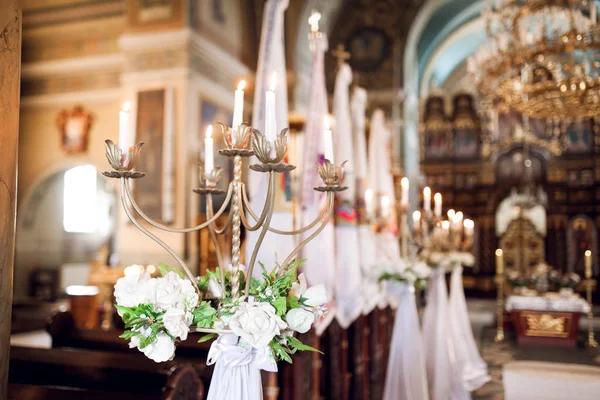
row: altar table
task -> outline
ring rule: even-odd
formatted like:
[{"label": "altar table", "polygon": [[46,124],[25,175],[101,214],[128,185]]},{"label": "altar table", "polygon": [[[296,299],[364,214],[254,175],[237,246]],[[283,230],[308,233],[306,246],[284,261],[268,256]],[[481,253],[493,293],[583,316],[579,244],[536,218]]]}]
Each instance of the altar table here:
[{"label": "altar table", "polygon": [[556,296],[508,296],[505,309],[510,312],[519,345],[541,345],[565,347],[576,347],[580,314],[589,312],[590,308],[587,302],[579,297],[571,297],[567,298]]}]

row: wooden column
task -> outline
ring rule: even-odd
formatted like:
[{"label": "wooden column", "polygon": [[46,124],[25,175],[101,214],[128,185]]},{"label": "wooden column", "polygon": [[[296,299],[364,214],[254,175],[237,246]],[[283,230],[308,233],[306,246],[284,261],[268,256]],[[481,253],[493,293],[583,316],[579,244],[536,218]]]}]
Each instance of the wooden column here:
[{"label": "wooden column", "polygon": [[16,176],[19,115],[21,49],[21,11],[18,0],[0,0],[0,308],[0,398],[5,399],[7,395],[12,301],[14,261],[14,249],[16,214]]}]

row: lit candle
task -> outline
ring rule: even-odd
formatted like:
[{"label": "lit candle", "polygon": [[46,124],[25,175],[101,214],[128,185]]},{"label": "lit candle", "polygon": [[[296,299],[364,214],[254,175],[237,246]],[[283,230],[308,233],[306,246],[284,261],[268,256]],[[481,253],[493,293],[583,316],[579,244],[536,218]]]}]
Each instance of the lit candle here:
[{"label": "lit candle", "polygon": [[[233,115],[232,128],[234,132],[239,128],[243,121],[244,96],[244,90],[246,83],[244,80],[240,81],[234,94],[234,104]],[[233,137],[235,138],[235,134]]]},{"label": "lit candle", "polygon": [[415,230],[419,230],[420,228],[421,212],[417,210],[413,212],[413,227]]},{"label": "lit candle", "polygon": [[212,125],[209,125],[206,131],[205,138],[205,174],[211,173],[214,168],[214,153],[212,133]]},{"label": "lit candle", "polygon": [[333,165],[334,161],[334,157],[332,137],[331,122],[329,116],[325,116],[324,122],[325,126],[324,135],[324,155],[325,159],[329,160]]},{"label": "lit candle", "polygon": [[275,103],[275,89],[277,76],[275,72],[272,73],[270,84],[270,89],[266,92],[265,115],[265,136],[268,141],[274,142],[276,135],[276,126]]},{"label": "lit candle", "polygon": [[455,210],[453,209],[449,209],[447,212],[447,216],[449,221],[452,221],[454,218],[455,214]]},{"label": "lit candle", "polygon": [[434,196],[434,212],[436,217],[441,217],[442,213],[442,196],[440,193],[436,193]]},{"label": "lit candle", "polygon": [[129,141],[129,115],[130,103],[126,101],[123,105],[119,115],[119,146],[124,153],[128,152],[130,146]]},{"label": "lit candle", "polygon": [[382,196],[381,201],[381,216],[384,220],[385,219],[389,218],[390,214],[390,198],[387,196]]},{"label": "lit candle", "polygon": [[585,275],[586,279],[591,279],[592,277],[592,253],[590,250],[586,250],[584,254],[585,258]]},{"label": "lit candle", "polygon": [[407,206],[408,204],[409,182],[408,178],[404,177],[401,180],[401,186],[402,190],[401,195],[401,205],[403,206]]},{"label": "lit candle", "polygon": [[431,211],[431,190],[429,187],[425,187],[423,191],[424,201],[424,210],[427,214],[428,213]]},{"label": "lit candle", "polygon": [[502,249],[498,249],[495,251],[496,259],[496,274],[499,275],[503,275],[504,271],[504,266],[503,253]]},{"label": "lit candle", "polygon": [[444,236],[448,236],[449,234],[450,222],[446,220],[445,220],[441,222],[442,231]]},{"label": "lit candle", "polygon": [[463,222],[463,214],[461,211],[457,211],[453,219],[453,228],[456,230],[461,230]]},{"label": "lit candle", "polygon": [[465,219],[463,223],[464,229],[464,233],[466,237],[470,237],[473,236],[474,232],[474,221],[470,219]]},{"label": "lit candle", "polygon": [[311,28],[311,33],[315,33],[319,31],[319,21],[321,18],[321,14],[314,10],[308,20],[308,22]]},{"label": "lit candle", "polygon": [[368,217],[372,216],[373,214],[374,208],[373,210],[374,206],[373,199],[374,201],[374,195],[373,190],[369,188],[365,190],[365,196],[364,194],[365,204],[365,210]]}]

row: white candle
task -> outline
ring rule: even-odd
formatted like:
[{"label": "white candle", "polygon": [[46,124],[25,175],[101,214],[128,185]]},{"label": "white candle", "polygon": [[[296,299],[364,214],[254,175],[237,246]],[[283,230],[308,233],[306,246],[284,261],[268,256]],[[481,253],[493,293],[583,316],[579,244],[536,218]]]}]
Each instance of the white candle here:
[{"label": "white candle", "polygon": [[463,218],[463,214],[461,211],[457,211],[455,215],[453,221],[453,228],[457,230],[459,230],[462,228]]},{"label": "white candle", "polygon": [[365,209],[367,216],[367,217],[371,217],[373,214],[374,209],[374,205],[373,201],[374,199],[374,195],[373,190],[369,188],[365,190],[365,196],[364,194],[365,204]]},{"label": "white candle", "polygon": [[275,72],[272,73],[270,84],[270,89],[266,92],[265,115],[265,136],[268,141],[274,142],[276,135],[276,126],[275,103],[275,91],[276,81],[277,77]]},{"label": "white candle", "polygon": [[434,196],[434,212],[436,217],[441,217],[442,213],[442,196],[440,193],[436,193]]},{"label": "white candle", "polygon": [[427,214],[428,213],[431,211],[431,190],[429,187],[425,187],[423,191],[424,201],[424,210]]},{"label": "white candle", "polygon": [[123,105],[119,115],[119,146],[124,153],[128,152],[130,146],[129,141],[129,115],[130,103],[126,101]]},{"label": "white candle", "polygon": [[205,174],[211,173],[214,168],[214,153],[212,133],[212,125],[209,125],[206,131],[205,138]]},{"label": "white candle", "polygon": [[401,195],[401,205],[405,206],[408,205],[409,189],[409,182],[408,178],[404,177],[401,180],[401,186],[402,190]]},{"label": "white candle", "polygon": [[474,221],[470,219],[465,219],[463,223],[464,229],[464,233],[466,237],[470,237],[473,236],[474,230]]},{"label": "white candle", "polygon": [[496,274],[499,275],[503,275],[504,271],[504,267],[503,252],[500,248],[495,251],[496,259]]},{"label": "white candle", "polygon": [[416,231],[417,230],[420,228],[421,212],[417,210],[413,212],[413,227]]},{"label": "white candle", "polygon": [[455,214],[455,210],[453,209],[449,209],[447,212],[447,216],[449,221],[452,221],[454,218]]},{"label": "white candle", "polygon": [[590,250],[586,250],[584,254],[585,258],[585,275],[586,279],[591,279],[592,275],[592,253]]},{"label": "white candle", "polygon": [[244,80],[240,81],[234,94],[234,104],[233,115],[232,128],[234,132],[239,128],[243,121],[244,96],[244,90],[246,83]]},{"label": "white candle", "polygon": [[334,164],[334,156],[333,147],[332,134],[330,116],[325,116],[324,122],[325,126],[324,133],[324,155],[325,159],[330,161],[330,163]]},{"label": "white candle", "polygon": [[444,236],[448,236],[449,234],[450,222],[446,220],[445,220],[441,222],[442,231]]},{"label": "white candle", "polygon": [[389,218],[390,214],[390,198],[387,196],[382,196],[381,201],[381,216],[384,220],[385,219]]}]

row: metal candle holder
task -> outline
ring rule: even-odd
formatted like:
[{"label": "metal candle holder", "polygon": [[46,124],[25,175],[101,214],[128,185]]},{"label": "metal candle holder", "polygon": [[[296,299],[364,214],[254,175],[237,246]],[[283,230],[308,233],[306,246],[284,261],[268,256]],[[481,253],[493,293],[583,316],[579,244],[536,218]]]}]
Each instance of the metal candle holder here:
[{"label": "metal candle holder", "polygon": [[596,285],[596,280],[592,279],[587,279],[583,281],[586,286],[587,301],[590,307],[590,311],[588,313],[588,336],[587,347],[594,348],[598,347],[598,342],[596,341],[593,326],[593,320],[594,316],[593,312],[592,293],[593,290]]},{"label": "metal candle holder", "polygon": [[505,336],[504,333],[504,285],[505,279],[504,274],[497,273],[495,279],[497,286],[497,298],[496,305],[497,321],[497,325],[496,334],[494,340],[497,342],[502,342]]},{"label": "metal candle holder", "polygon": [[[226,148],[219,151],[222,156],[233,158],[234,170],[233,181],[229,183],[226,191],[218,188],[222,175],[221,171],[218,167],[208,173],[199,166],[199,176],[200,186],[193,191],[206,197],[206,207],[207,221],[191,228],[173,228],[154,221],[143,212],[133,198],[128,180],[141,178],[146,174],[135,170],[136,162],[139,158],[143,141],[137,144],[124,153],[110,140],[106,140],[106,156],[114,171],[102,172],[104,176],[120,179],[122,205],[129,219],[142,232],[161,246],[177,261],[202,299],[202,294],[197,284],[196,279],[182,258],[163,241],[139,223],[131,208],[145,221],[154,227],[170,233],[186,233],[208,229],[212,241],[216,251],[220,274],[219,285],[225,294],[224,255],[220,248],[217,237],[231,231],[232,235],[231,259],[232,263],[231,294],[233,300],[248,298],[251,279],[257,256],[266,234],[269,231],[279,235],[296,235],[305,233],[320,223],[319,227],[290,253],[280,267],[279,274],[283,275],[287,270],[290,263],[302,248],[322,231],[330,219],[333,209],[335,192],[348,189],[342,185],[343,177],[343,164],[337,167],[326,160],[324,164],[319,166],[319,173],[324,184],[314,190],[327,193],[327,199],[321,211],[315,220],[303,228],[289,231],[278,230],[270,226],[275,204],[275,174],[292,170],[297,167],[283,162],[287,149],[287,127],[278,135],[273,144],[259,131],[245,124],[236,129],[221,125]],[[254,155],[258,158],[259,163],[249,166],[252,170],[269,174],[268,190],[264,206],[260,215],[253,211],[242,179],[242,158]],[[248,264],[247,277],[242,298],[240,295],[240,265],[241,227],[242,223],[248,231],[261,231]],[[220,209],[214,213],[212,195],[226,192],[226,197]],[[230,204],[231,211],[224,226],[218,227],[216,221],[225,211]],[[225,330],[192,328],[198,332],[231,333]]]}]

